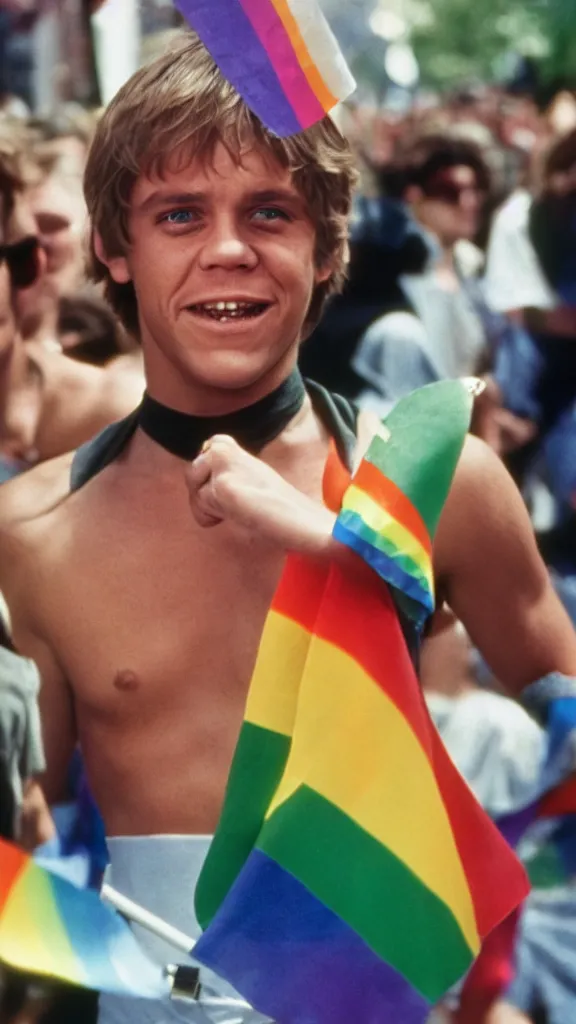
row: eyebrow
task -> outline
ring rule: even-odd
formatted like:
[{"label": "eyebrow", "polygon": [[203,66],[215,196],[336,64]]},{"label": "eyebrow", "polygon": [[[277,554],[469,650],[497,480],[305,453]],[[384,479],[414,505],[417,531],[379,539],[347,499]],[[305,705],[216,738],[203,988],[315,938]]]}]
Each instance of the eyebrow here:
[{"label": "eyebrow", "polygon": [[[147,197],[139,207],[140,212],[146,212],[160,206],[182,206],[194,204],[205,204],[209,198],[206,193],[196,192],[165,193],[161,190],[157,190]],[[267,189],[250,193],[246,198],[246,205],[256,205],[276,202],[301,203],[302,199],[297,191],[288,189]]]}]

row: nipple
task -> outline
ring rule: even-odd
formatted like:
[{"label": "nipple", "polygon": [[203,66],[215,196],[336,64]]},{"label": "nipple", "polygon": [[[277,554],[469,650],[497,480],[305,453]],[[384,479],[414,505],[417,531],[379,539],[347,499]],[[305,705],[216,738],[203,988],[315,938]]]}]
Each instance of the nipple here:
[{"label": "nipple", "polygon": [[139,680],[137,675],[131,670],[120,670],[116,675],[114,679],[114,687],[118,690],[124,692],[132,692],[138,689],[139,685]]}]

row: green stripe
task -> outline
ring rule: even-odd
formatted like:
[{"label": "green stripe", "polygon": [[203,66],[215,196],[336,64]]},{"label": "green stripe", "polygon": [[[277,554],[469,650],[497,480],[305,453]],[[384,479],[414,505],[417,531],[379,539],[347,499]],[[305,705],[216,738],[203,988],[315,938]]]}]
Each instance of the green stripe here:
[{"label": "green stripe", "polygon": [[427,593],[431,592],[428,580],[419,564],[401,549],[384,534],[374,531],[362,518],[360,513],[351,507],[341,512],[339,517],[343,524],[347,526],[346,512],[354,513],[355,518],[352,528],[353,532],[374,547],[381,551],[400,566],[404,572],[416,579]]},{"label": "green stripe", "polygon": [[395,968],[431,1003],[436,1002],[469,968],[473,956],[450,909],[434,894],[395,856],[336,807],[307,786],[301,786],[292,797],[277,810],[266,824],[257,846],[301,882],[321,901],[357,932],[382,959]]},{"label": "green stripe", "polygon": [[195,908],[198,921],[203,929],[207,927],[236,878],[255,844],[264,821],[265,816],[283,774],[291,746],[291,738],[244,721],[240,734],[229,777],[222,814],[195,892]]},{"label": "green stripe", "polygon": [[398,486],[417,508],[432,538],[433,537],[461,452],[469,425],[472,408],[472,397],[460,381],[442,381],[419,389],[399,401],[384,421],[391,433],[387,442],[376,436],[371,443],[366,458],[375,465]]}]

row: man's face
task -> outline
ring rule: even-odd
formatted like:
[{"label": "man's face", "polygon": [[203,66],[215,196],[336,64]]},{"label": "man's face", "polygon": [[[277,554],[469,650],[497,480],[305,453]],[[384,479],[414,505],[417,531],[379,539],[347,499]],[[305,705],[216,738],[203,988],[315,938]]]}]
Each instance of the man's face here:
[{"label": "man's face", "polygon": [[14,238],[37,237],[42,255],[42,270],[33,286],[18,291],[16,298],[17,316],[25,337],[33,333],[45,316],[54,316],[60,297],[74,294],[83,280],[83,239],[86,222],[86,210],[79,178],[54,174],[28,190],[20,199],[14,219]]},{"label": "man's face", "polygon": [[119,282],[132,281],[137,295],[143,349],[152,393],[166,402],[185,406],[191,391],[243,391],[247,394],[280,382],[296,360],[298,343],[315,284],[329,276],[330,269],[318,270],[314,263],[315,231],[303,199],[292,182],[290,173],[257,150],[246,153],[239,165],[222,145],[217,145],[213,160],[167,171],[161,176],[139,178],[133,191],[129,221],[131,247],[127,257],[106,260],[113,278]]},{"label": "man's face", "polygon": [[473,168],[463,165],[443,169],[427,182],[424,188],[413,188],[409,190],[408,198],[416,218],[424,227],[437,237],[443,246],[450,246],[461,239],[473,239],[476,235],[479,227],[484,195],[478,184],[476,173]]}]

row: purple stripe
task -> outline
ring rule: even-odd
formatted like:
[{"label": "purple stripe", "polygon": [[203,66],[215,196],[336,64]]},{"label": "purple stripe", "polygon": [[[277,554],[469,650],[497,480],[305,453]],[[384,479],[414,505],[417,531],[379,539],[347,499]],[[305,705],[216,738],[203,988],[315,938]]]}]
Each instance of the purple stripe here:
[{"label": "purple stripe", "polygon": [[254,850],[215,918],[194,949],[194,956],[232,984],[257,1010],[284,1024],[350,1024],[353,1020],[366,1024],[380,1024],[384,1021],[400,1021],[404,1024],[425,1024],[430,1008],[428,1002],[395,970],[379,958],[348,925],[322,904],[298,881],[262,852]]},{"label": "purple stripe", "polygon": [[324,116],[325,111],[307,78],[296,54],[286,28],[275,7],[269,0],[241,0],[242,5],[274,67],[287,97],[298,117],[300,124],[305,127],[318,121]]},{"label": "purple stripe", "polygon": [[499,830],[505,839],[514,850],[517,847],[524,834],[538,816],[538,803],[534,803],[523,809],[495,819],[495,822]]},{"label": "purple stripe", "polygon": [[227,79],[240,94],[253,112],[279,136],[287,136],[302,131],[302,126],[287,97],[267,54],[250,21],[238,0],[175,0],[175,5],[197,33]]}]

